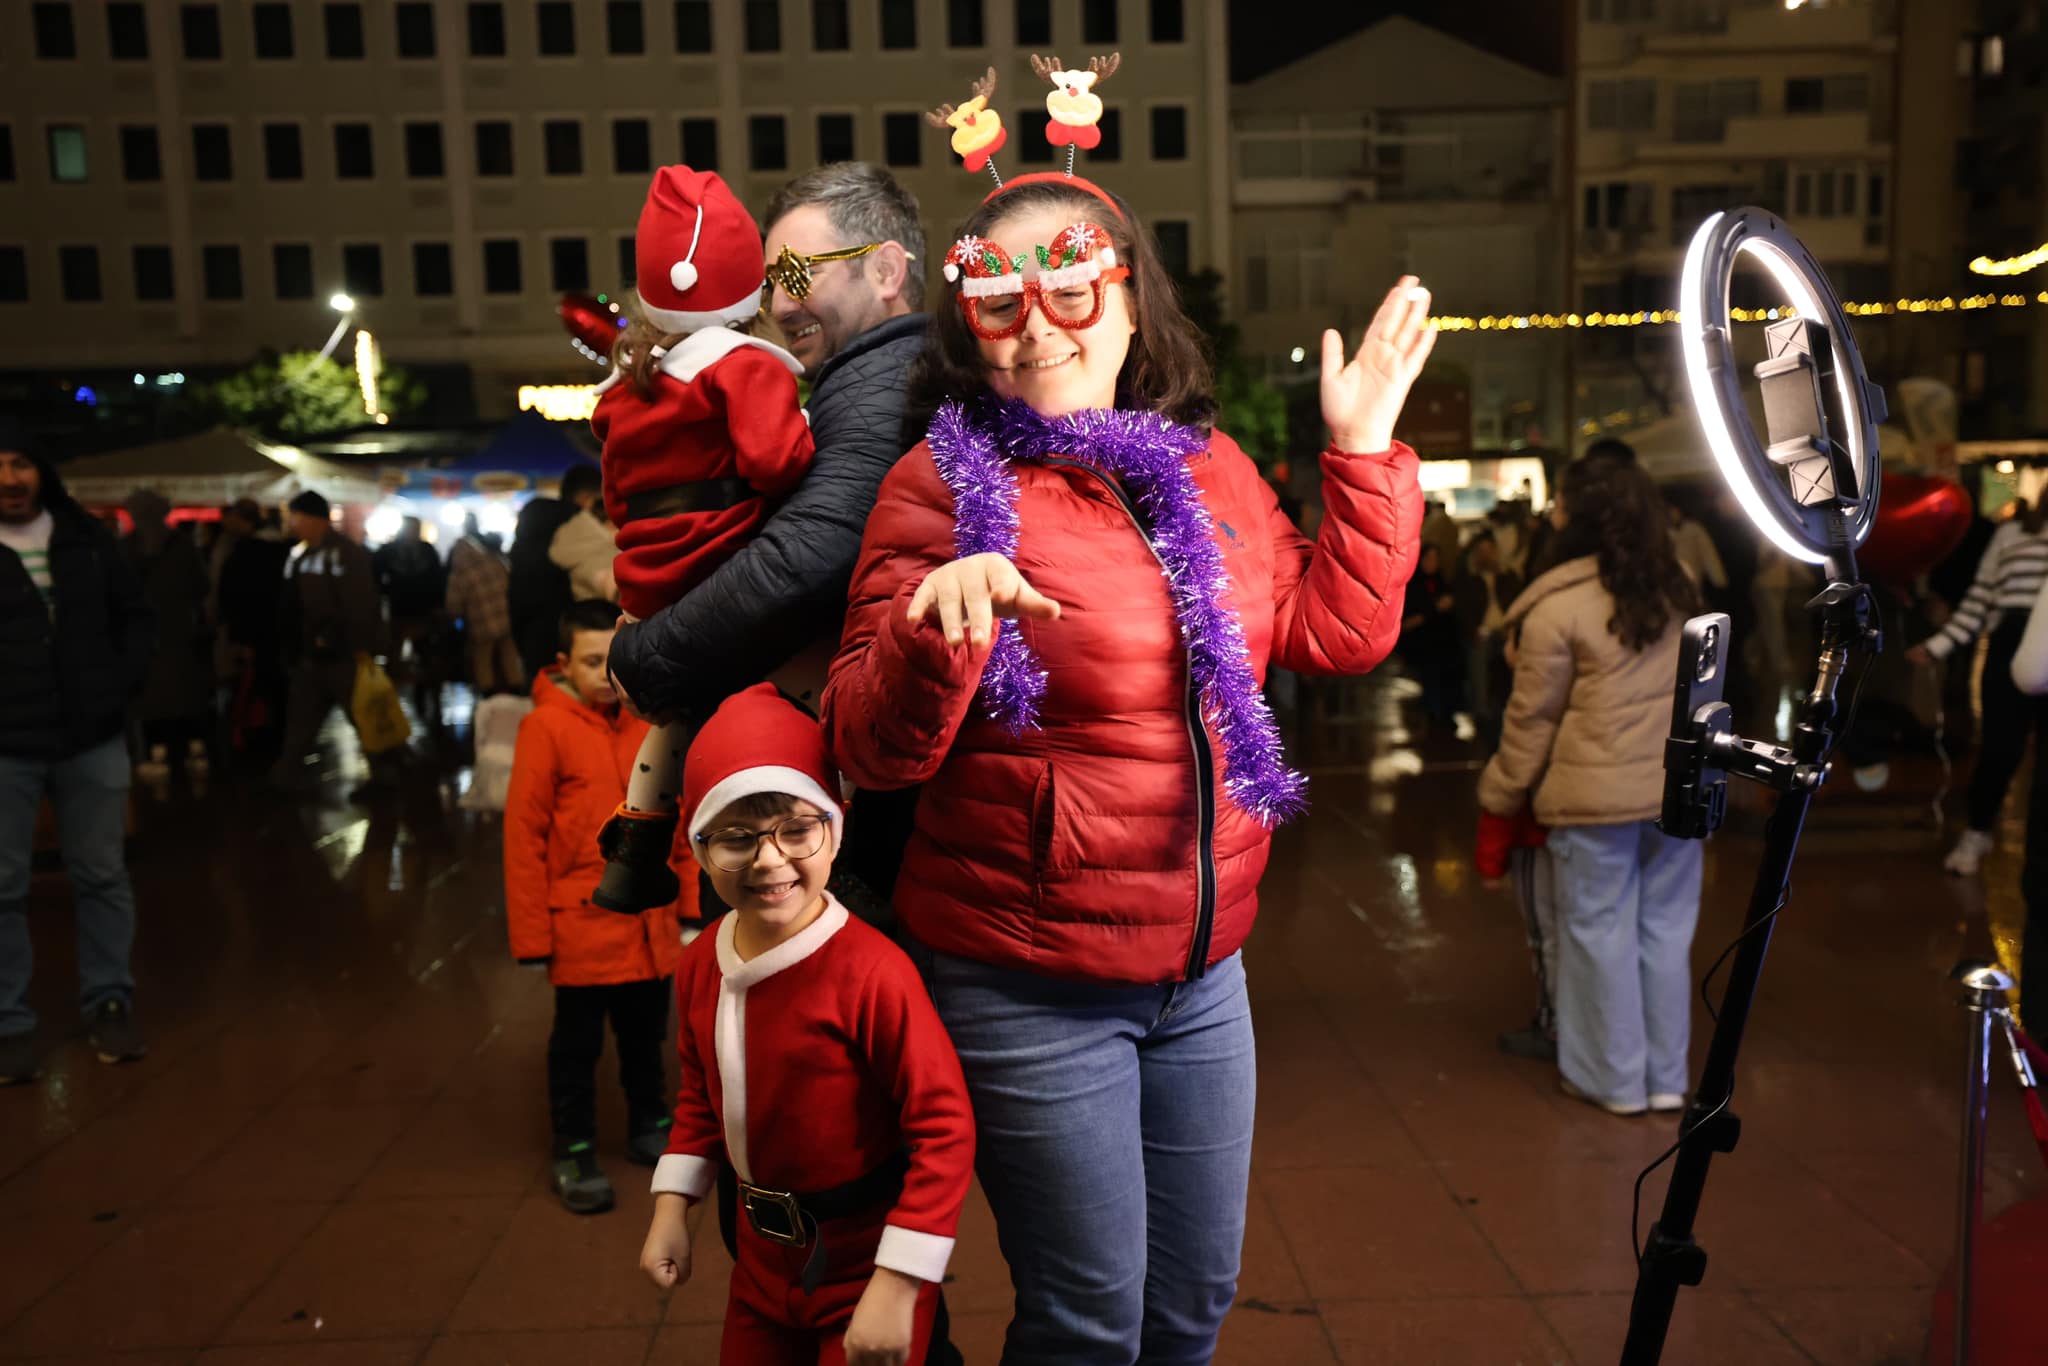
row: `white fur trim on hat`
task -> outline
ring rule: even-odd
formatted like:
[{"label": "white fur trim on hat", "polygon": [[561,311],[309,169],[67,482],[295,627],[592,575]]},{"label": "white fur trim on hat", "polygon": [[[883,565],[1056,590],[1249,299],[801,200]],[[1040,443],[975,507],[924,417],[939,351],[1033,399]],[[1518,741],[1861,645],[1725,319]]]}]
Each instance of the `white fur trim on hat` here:
[{"label": "white fur trim on hat", "polygon": [[746,797],[767,793],[783,793],[811,803],[827,814],[836,828],[843,820],[842,805],[808,774],[790,767],[766,765],[737,771],[722,780],[706,793],[690,816],[689,832],[692,851],[702,861],[699,837],[706,833],[715,819],[730,805]]},{"label": "white fur trim on hat", "polygon": [[650,321],[667,332],[690,333],[752,319],[759,313],[762,288],[758,286],[734,303],[714,311],[694,312],[664,309],[648,303],[643,294],[641,302],[643,310]]}]

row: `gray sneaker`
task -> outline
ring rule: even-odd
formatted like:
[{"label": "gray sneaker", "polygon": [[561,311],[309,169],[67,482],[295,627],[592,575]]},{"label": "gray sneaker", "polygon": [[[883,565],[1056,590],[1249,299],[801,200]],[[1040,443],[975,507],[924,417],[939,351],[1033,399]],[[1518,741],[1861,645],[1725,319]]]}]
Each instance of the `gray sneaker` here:
[{"label": "gray sneaker", "polygon": [[568,1154],[554,1163],[552,1171],[554,1189],[566,1209],[575,1214],[596,1214],[611,1210],[616,1202],[613,1188],[597,1164],[589,1143],[583,1141],[569,1149]]},{"label": "gray sneaker", "polygon": [[32,1030],[0,1037],[0,1086],[21,1084],[33,1081],[41,1074],[34,1043]]},{"label": "gray sneaker", "polygon": [[139,1060],[146,1055],[147,1050],[134,1023],[132,1007],[128,1001],[119,997],[112,997],[97,1006],[88,1014],[89,1037],[101,1061],[110,1064]]}]

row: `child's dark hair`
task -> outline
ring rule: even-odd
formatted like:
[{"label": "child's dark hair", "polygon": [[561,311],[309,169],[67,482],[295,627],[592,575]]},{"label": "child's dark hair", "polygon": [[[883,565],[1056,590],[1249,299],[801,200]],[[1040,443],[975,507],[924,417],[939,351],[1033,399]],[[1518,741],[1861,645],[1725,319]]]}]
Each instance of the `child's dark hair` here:
[{"label": "child's dark hair", "polygon": [[[1199,336],[1186,315],[1153,236],[1120,198],[1112,197],[1126,217],[1121,219],[1087,191],[1056,182],[1035,182],[1004,191],[976,209],[955,236],[987,236],[999,223],[1021,214],[1056,206],[1072,219],[1099,224],[1109,234],[1121,262],[1132,272],[1125,286],[1135,328],[1117,385],[1117,406],[1155,412],[1175,422],[1208,430],[1216,413],[1212,371]],[[925,347],[911,378],[911,408],[930,411],[946,400],[967,400],[988,390],[987,369],[956,298],[945,298],[934,308]]]},{"label": "child's dark hair", "polygon": [[600,599],[587,599],[572,604],[561,616],[558,629],[559,648],[563,654],[572,653],[574,646],[574,635],[585,631],[609,632],[615,629],[620,613],[616,604]]},{"label": "child's dark hair", "polygon": [[742,820],[761,821],[795,814],[799,798],[787,793],[766,792],[751,794],[738,799],[723,810],[720,815]]}]

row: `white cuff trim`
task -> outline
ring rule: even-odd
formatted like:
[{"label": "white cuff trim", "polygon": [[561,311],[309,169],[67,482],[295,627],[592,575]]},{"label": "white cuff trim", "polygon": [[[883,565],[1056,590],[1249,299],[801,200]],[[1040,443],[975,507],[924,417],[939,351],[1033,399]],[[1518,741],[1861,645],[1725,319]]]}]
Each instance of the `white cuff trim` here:
[{"label": "white cuff trim", "polygon": [[874,1259],[875,1265],[931,1283],[943,1283],[956,1239],[910,1230],[890,1223],[883,1230]]},{"label": "white cuff trim", "polygon": [[693,1200],[700,1200],[710,1191],[715,1179],[715,1167],[709,1159],[693,1155],[670,1153],[662,1156],[658,1161],[651,1184],[651,1192],[679,1194]]}]

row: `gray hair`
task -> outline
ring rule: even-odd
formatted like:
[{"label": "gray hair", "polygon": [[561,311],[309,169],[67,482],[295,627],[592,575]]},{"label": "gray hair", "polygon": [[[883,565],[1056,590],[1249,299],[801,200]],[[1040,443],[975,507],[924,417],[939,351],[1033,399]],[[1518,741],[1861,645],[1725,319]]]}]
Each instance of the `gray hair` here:
[{"label": "gray hair", "polygon": [[922,309],[925,284],[925,239],[917,200],[886,168],[867,162],[837,162],[821,166],[790,181],[770,200],[762,219],[764,231],[792,211],[807,204],[823,207],[842,247],[896,241],[914,258],[905,276],[904,295],[912,310]]}]

